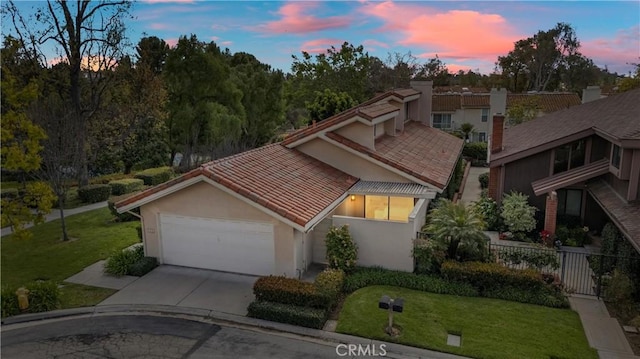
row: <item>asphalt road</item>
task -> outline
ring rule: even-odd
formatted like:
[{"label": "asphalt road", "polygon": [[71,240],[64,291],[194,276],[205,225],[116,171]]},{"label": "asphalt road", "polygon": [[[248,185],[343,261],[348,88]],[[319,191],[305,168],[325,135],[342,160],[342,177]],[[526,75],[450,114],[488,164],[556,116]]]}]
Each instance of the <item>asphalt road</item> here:
[{"label": "asphalt road", "polygon": [[40,323],[17,328],[3,326],[1,336],[1,354],[3,359],[10,358],[232,358],[336,358],[336,344],[269,331],[220,325],[177,318],[142,315],[120,315],[116,316],[98,316]]}]

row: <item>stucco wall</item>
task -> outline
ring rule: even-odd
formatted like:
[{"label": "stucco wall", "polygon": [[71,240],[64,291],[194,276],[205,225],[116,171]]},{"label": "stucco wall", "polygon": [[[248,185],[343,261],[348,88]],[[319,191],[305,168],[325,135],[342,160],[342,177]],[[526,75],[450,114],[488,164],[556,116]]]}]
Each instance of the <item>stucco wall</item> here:
[{"label": "stucco wall", "polygon": [[295,148],[304,153],[355,177],[365,180],[372,181],[381,181],[406,183],[410,181],[365,159],[359,157],[321,139],[315,139]]},{"label": "stucco wall", "polygon": [[368,126],[359,122],[355,122],[348,125],[338,129],[336,131],[338,134],[370,149],[374,149],[374,130],[373,126]]},{"label": "stucco wall", "polygon": [[294,228],[226,193],[205,182],[200,182],[140,207],[144,225],[144,243],[147,256],[157,257],[161,262],[159,225],[160,213],[206,218],[216,218],[233,220],[266,222],[274,224],[275,269],[275,273],[290,276],[296,276],[296,267],[294,261]]},{"label": "stucco wall", "polygon": [[485,132],[486,135],[485,138],[488,138],[489,133],[490,129],[489,121],[491,120],[491,116],[489,114],[487,122],[482,122],[481,119],[482,113],[482,109],[478,108],[467,108],[457,110],[452,116],[452,124],[456,129],[460,127],[463,123],[469,123],[473,125],[475,134],[473,136],[473,140],[477,139],[479,132]]}]

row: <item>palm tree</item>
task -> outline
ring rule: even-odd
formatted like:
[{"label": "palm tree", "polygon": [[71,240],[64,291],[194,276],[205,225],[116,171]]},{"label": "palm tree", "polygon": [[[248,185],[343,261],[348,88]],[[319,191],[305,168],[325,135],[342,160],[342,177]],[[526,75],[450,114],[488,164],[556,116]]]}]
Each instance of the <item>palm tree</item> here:
[{"label": "palm tree", "polygon": [[468,123],[462,123],[459,129],[462,133],[466,142],[469,142],[471,135],[474,131],[474,127],[472,124]]},{"label": "palm tree", "polygon": [[428,224],[426,230],[434,241],[442,246],[446,250],[447,258],[457,260],[475,260],[484,259],[486,252],[486,246],[488,238],[483,232],[484,224],[482,217],[470,208],[466,208],[462,203],[454,203],[446,199],[440,199],[435,207],[430,213],[428,217]]}]

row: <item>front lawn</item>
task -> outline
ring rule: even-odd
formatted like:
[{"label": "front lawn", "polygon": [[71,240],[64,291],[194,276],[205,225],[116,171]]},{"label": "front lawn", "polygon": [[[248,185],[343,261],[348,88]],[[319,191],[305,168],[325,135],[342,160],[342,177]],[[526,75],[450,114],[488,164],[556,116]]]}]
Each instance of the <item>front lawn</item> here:
[{"label": "front lawn", "polygon": [[139,222],[127,222],[121,223],[115,222],[107,207],[75,215],[65,218],[71,240],[67,242],[61,242],[60,220],[45,223],[28,229],[34,234],[30,240],[20,240],[11,235],[1,238],[1,273],[3,286],[20,286],[35,280],[47,280],[62,281],[101,259],[105,259],[115,251],[120,250],[138,242],[136,227]]},{"label": "front lawn", "polygon": [[[597,352],[589,346],[577,313],[566,309],[558,309],[494,299],[442,295],[389,286],[371,286],[356,291],[347,298],[339,316],[337,332],[398,343],[478,358],[510,359],[515,358],[547,359],[552,358],[598,358]],[[378,308],[378,300],[385,294],[393,298],[402,297],[405,301],[403,313],[395,313],[393,324],[401,328],[401,335],[393,340],[384,331],[387,321],[387,311]],[[454,347],[446,345],[448,333],[460,333],[462,337],[462,347]]]}]

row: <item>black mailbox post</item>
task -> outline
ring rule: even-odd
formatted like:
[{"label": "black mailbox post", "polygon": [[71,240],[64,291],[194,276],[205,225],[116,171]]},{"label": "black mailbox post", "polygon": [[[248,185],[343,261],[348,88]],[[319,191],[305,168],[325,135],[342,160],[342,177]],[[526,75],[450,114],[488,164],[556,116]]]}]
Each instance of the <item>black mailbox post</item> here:
[{"label": "black mailbox post", "polygon": [[404,298],[399,298],[393,299],[386,295],[383,295],[379,301],[378,306],[381,310],[382,309],[388,310],[388,326],[386,330],[389,335],[393,335],[393,312],[399,312],[399,313],[403,312],[404,304]]}]

